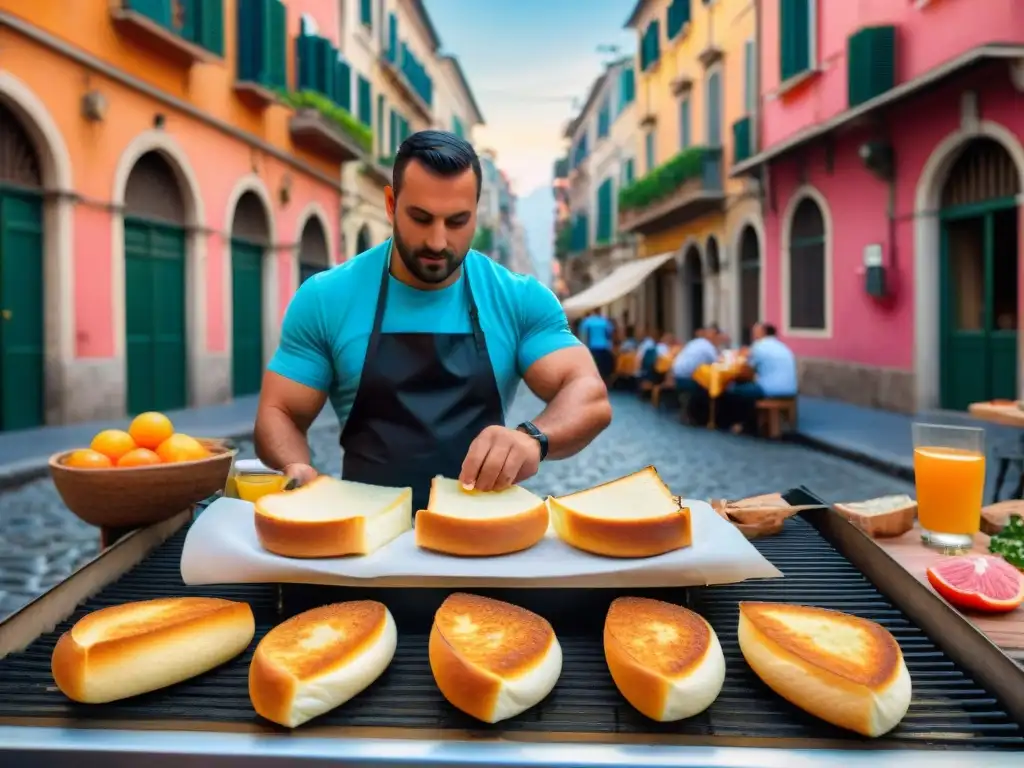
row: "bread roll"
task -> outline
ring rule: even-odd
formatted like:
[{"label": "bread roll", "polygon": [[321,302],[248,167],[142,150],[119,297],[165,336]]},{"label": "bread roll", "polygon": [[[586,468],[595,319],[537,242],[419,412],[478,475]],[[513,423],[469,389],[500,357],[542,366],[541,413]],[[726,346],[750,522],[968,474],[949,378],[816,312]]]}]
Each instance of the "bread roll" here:
[{"label": "bread roll", "polygon": [[380,677],[392,661],[397,645],[397,629],[392,615],[382,603],[374,601],[353,601],[319,607],[294,616],[268,632],[257,646],[249,669],[249,695],[254,708],[263,718],[287,727],[296,727],[352,699]]},{"label": "bread roll", "polygon": [[543,618],[521,607],[484,597],[455,592],[447,598],[436,613],[429,640],[429,661],[438,689],[452,705],[469,715],[487,723],[495,723],[518,715],[539,703],[551,692],[561,673],[562,652],[551,625]]},{"label": "bread roll", "polygon": [[837,503],[833,506],[839,513],[866,534],[875,538],[900,536],[913,528],[917,512],[917,503],[909,495],[901,494],[875,498],[859,502]]},{"label": "bread roll", "polygon": [[559,537],[572,546],[585,551],[609,557],[635,558],[659,555],[692,544],[690,510],[682,507],[651,466],[625,477],[570,495],[547,499],[552,522]]},{"label": "bread roll", "polygon": [[302,558],[334,557],[371,554],[412,528],[412,503],[411,488],[393,488],[341,480],[323,475],[296,490],[264,496],[255,502],[255,529],[261,545],[270,552],[287,557]]},{"label": "bread roll", "polygon": [[245,603],[206,597],[177,597],[127,603],[98,610],[86,615],[61,636],[53,651],[51,665],[53,677],[59,689],[70,699],[84,703],[106,703],[157,690],[202,674],[239,655],[253,639],[256,624],[250,606]]},{"label": "bread roll", "polygon": [[716,634],[708,622],[692,611],[676,605],[646,598],[622,597],[613,601],[607,614],[604,630],[604,655],[613,680],[625,699],[645,716],[660,722],[676,721],[699,714],[713,703],[721,691],[725,677],[725,658]]},{"label": "bread roll", "polygon": [[435,477],[432,482],[428,508],[417,513],[415,522],[416,542],[419,547],[446,554],[464,556],[497,556],[524,550],[537,544],[546,533],[549,523],[548,511],[544,500],[522,487],[515,486],[499,491],[465,491],[457,480]]},{"label": "bread roll", "polygon": [[840,612],[813,607],[759,602],[740,602],[738,635],[740,649],[751,668],[765,683],[786,700],[825,721],[869,737],[877,737],[893,729],[907,713],[912,695],[911,680],[898,643],[888,631],[877,623]]}]

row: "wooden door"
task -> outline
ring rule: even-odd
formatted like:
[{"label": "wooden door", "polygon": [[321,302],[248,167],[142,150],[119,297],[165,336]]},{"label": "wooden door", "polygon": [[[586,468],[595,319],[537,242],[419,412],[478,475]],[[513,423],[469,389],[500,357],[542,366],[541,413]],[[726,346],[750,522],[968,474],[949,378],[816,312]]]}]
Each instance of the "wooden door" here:
[{"label": "wooden door", "polygon": [[749,345],[752,341],[751,333],[753,325],[760,321],[761,310],[760,305],[760,265],[759,242],[752,226],[746,226],[741,236],[739,260],[739,270],[740,288],[739,292],[740,310],[740,340],[743,345]]},{"label": "wooden door", "polygon": [[263,304],[262,275],[263,246],[236,239],[231,242],[232,274],[232,313],[233,323],[232,338],[233,344],[232,367],[234,397],[255,394],[260,390],[263,368],[262,310]]},{"label": "wooden door", "polygon": [[972,403],[998,398],[1014,399],[1018,396],[1017,375],[1018,239],[1016,206],[995,203],[967,210],[943,212],[940,282],[941,286],[941,407],[964,411]]},{"label": "wooden door", "polygon": [[187,407],[186,253],[185,231],[180,227],[133,218],[125,218],[125,320],[127,367],[127,408],[130,416],[149,410],[166,411]]},{"label": "wooden door", "polygon": [[38,427],[44,423],[45,367],[43,236],[43,200],[38,193],[20,190],[0,189],[0,429],[5,431]]}]

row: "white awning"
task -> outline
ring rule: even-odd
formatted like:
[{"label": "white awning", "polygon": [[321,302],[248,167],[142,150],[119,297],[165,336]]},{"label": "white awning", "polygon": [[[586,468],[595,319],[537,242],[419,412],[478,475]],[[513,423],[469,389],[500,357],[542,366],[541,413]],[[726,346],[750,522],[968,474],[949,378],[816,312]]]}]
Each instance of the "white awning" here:
[{"label": "white awning", "polygon": [[562,303],[563,309],[568,317],[578,317],[596,308],[603,307],[628,294],[639,286],[657,269],[675,256],[675,252],[669,252],[655,256],[633,260],[620,266],[602,279],[579,293],[568,298]]}]

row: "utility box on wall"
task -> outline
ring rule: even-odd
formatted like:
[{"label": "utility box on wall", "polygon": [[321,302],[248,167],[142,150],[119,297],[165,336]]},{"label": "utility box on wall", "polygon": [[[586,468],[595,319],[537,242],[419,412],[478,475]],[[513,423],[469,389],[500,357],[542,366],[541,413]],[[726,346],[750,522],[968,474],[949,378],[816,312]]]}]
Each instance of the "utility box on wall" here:
[{"label": "utility box on wall", "polygon": [[871,244],[864,247],[863,261],[865,280],[865,289],[868,295],[878,298],[886,296],[886,278],[885,267],[883,263],[883,250],[881,244]]}]

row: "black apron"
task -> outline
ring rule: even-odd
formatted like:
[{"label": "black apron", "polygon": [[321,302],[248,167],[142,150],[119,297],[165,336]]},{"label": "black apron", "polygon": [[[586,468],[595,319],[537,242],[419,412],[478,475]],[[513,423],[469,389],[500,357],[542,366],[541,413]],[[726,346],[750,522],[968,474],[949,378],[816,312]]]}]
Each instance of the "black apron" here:
[{"label": "black apron", "polygon": [[413,513],[427,505],[432,477],[440,475],[457,480],[471,442],[488,426],[505,425],[502,401],[492,367],[465,263],[462,268],[462,279],[469,307],[472,332],[467,334],[427,333],[382,333],[390,276],[389,271],[391,247],[389,243],[380,285],[376,310],[358,390],[339,442],[344,452],[342,477],[347,480],[385,486],[413,488]]}]

